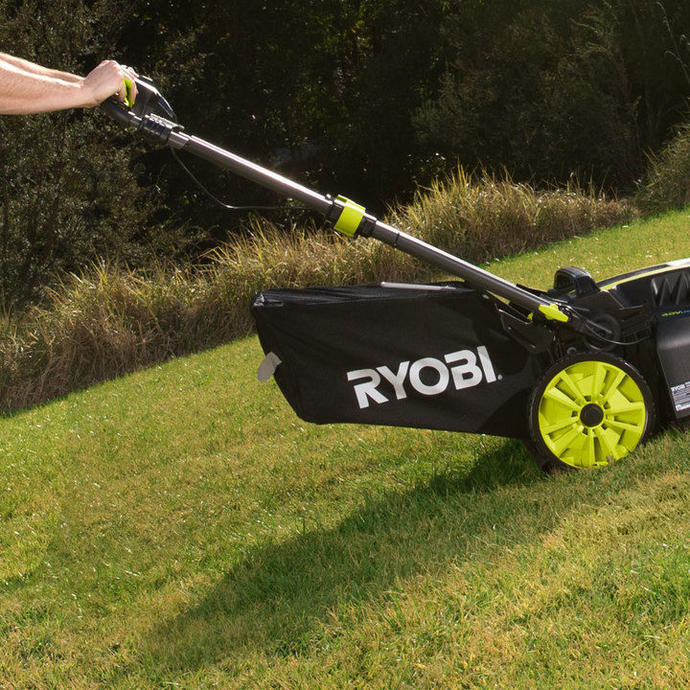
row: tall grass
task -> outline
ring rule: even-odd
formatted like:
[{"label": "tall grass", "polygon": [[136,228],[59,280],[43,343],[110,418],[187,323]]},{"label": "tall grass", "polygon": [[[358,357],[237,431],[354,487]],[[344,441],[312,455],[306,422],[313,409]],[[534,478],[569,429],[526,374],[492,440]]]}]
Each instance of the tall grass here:
[{"label": "tall grass", "polygon": [[638,192],[636,201],[644,211],[653,213],[684,206],[690,202],[690,123],[686,123],[678,129],[675,135],[659,154],[651,156],[647,174]]},{"label": "tall grass", "polygon": [[384,259],[383,247],[365,243],[354,245],[334,235],[313,228],[286,235],[269,223],[253,223],[253,235],[210,253],[211,264],[184,270],[158,265],[145,274],[103,264],[93,266],[81,276],[67,275],[49,294],[45,304],[34,307],[17,321],[6,315],[0,323],[0,409],[9,410],[30,406],[65,393],[173,357],[214,346],[249,333],[252,327],[249,306],[252,296],[265,287],[292,287],[341,283],[375,282],[385,278],[402,280],[414,277],[413,264],[400,254]]},{"label": "tall grass", "polygon": [[575,183],[561,189],[538,190],[529,185],[516,183],[506,174],[501,178],[485,173],[477,178],[460,169],[447,180],[434,182],[428,190],[419,190],[410,205],[393,210],[391,220],[394,225],[420,236],[426,241],[474,262],[481,262],[601,228],[629,221],[634,216],[634,210],[626,201],[608,198],[591,188],[587,190]]},{"label": "tall grass", "polygon": [[[254,220],[244,238],[211,252],[203,266],[183,270],[159,265],[144,273],[98,264],[80,276],[66,275],[44,303],[15,320],[7,317],[0,321],[0,409],[9,410],[22,408],[171,357],[217,345],[248,333],[252,325],[248,306],[253,295],[265,288],[365,283],[387,280],[426,280],[434,276],[431,268],[376,242],[346,240],[321,227],[294,228],[288,233],[265,220]],[[419,193],[411,205],[391,210],[389,222],[470,261],[482,261],[630,219],[633,211],[625,202],[598,197],[577,188],[539,192],[528,186],[486,175],[476,180],[462,172]]]}]

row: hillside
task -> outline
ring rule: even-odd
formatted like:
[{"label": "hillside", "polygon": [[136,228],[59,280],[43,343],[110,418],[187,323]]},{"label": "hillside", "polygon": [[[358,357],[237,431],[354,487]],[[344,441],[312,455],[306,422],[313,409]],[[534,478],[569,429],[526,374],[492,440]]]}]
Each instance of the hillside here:
[{"label": "hillside", "polygon": [[[690,441],[680,431],[670,430],[615,467],[548,478],[539,474],[519,443],[486,437],[402,429],[308,425],[295,417],[273,383],[258,385],[253,372],[263,356],[254,337],[199,354],[179,359],[2,419],[0,443],[0,688],[39,687],[541,687],[683,687],[690,684],[688,613],[690,602]],[[626,227],[614,228],[490,265],[510,279],[545,286],[558,265],[587,266],[596,278],[690,254],[690,213],[687,209]]]}]

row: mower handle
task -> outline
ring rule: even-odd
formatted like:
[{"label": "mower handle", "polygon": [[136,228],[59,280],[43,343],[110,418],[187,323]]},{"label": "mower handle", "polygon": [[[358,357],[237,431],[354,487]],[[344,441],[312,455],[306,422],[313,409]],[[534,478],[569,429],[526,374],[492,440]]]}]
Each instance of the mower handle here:
[{"label": "mower handle", "polygon": [[[127,127],[131,126],[138,127],[145,116],[152,115],[161,115],[167,119],[176,122],[177,118],[172,108],[168,102],[157,89],[150,78],[140,75],[136,75],[133,81],[128,78],[124,79],[126,93],[124,102],[119,100],[114,96],[106,100],[101,106],[107,115]],[[136,84],[136,100],[132,100],[131,96],[133,84]]]},{"label": "mower handle", "polygon": [[510,282],[460,258],[426,243],[379,220],[353,201],[341,196],[336,198],[316,192],[224,149],[184,132],[169,104],[146,77],[136,76],[137,98],[131,107],[112,97],[102,104],[105,113],[126,127],[132,127],[151,141],[176,149],[185,150],[286,197],[296,199],[325,216],[339,232],[350,237],[362,236],[371,237],[433,265],[466,281],[474,287],[501,297],[554,324],[570,322],[576,329],[580,318],[565,303],[536,293]]},{"label": "mower handle", "polygon": [[101,105],[102,110],[110,117],[126,127],[137,127],[141,121],[141,118],[134,114],[132,110],[127,107],[115,97],[111,97],[104,101]]}]

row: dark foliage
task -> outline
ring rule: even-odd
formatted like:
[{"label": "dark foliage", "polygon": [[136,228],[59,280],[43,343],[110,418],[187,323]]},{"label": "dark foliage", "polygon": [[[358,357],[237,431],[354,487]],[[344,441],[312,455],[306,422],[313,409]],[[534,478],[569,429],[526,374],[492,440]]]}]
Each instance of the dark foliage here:
[{"label": "dark foliage", "polygon": [[[467,167],[506,168],[515,179],[565,181],[572,173],[618,189],[630,189],[643,172],[648,151],[657,151],[685,115],[690,86],[690,50],[685,36],[690,23],[690,4],[682,0],[490,0],[412,2],[408,0],[284,0],[262,3],[251,0],[68,0],[58,3],[0,1],[0,49],[52,66],[84,74],[104,57],[113,57],[155,77],[189,130],[331,193],[345,193],[380,213],[392,201],[410,199],[416,185],[454,168],[458,160]],[[164,151],[152,151],[121,132],[97,111],[25,118],[0,117],[0,253],[2,292],[7,302],[35,299],[58,270],[75,270],[98,257],[145,266],[154,255],[177,259],[194,258],[238,230],[245,218],[220,210],[194,187]],[[190,160],[193,170],[222,198],[242,204],[276,202],[270,195],[213,167]],[[278,223],[295,211],[274,214]]]},{"label": "dark foliage", "polygon": [[602,184],[628,190],[643,171],[646,151],[657,149],[686,111],[690,87],[690,53],[685,35],[690,23],[690,5],[682,0],[597,0],[529,0],[522,2],[467,0],[450,12],[443,39],[448,66],[441,80],[440,97],[427,102],[417,113],[418,129],[427,142],[448,157],[458,158],[466,165],[482,164],[491,168],[507,167],[516,177],[563,181],[573,172]]},{"label": "dark foliage", "polygon": [[[87,263],[102,257],[121,258],[133,264],[145,261],[157,231],[154,213],[163,200],[157,200],[153,187],[143,187],[131,169],[132,152],[122,147],[113,135],[122,136],[98,113],[64,112],[50,115],[0,118],[0,289],[5,306],[37,299],[56,274],[62,271],[78,271]],[[96,10],[88,10],[80,0],[72,0],[58,5],[31,1],[3,6],[4,16],[0,26],[1,46],[12,46],[11,52],[42,64],[59,66],[64,70],[79,72],[100,60],[99,52],[92,52],[96,33],[92,19]]]}]

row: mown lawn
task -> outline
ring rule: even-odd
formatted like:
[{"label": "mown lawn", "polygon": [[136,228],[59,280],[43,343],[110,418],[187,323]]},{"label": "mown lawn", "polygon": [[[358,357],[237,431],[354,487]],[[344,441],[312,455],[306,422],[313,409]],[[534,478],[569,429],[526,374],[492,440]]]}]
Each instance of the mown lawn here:
[{"label": "mown lawn", "polygon": [[[671,429],[620,464],[603,470],[550,477],[540,475],[519,443],[486,437],[401,429],[307,425],[295,417],[273,383],[258,385],[253,374],[262,356],[255,337],[172,362],[0,420],[0,687],[188,687],[365,688],[512,687],[678,688],[690,686],[690,439]],[[557,266],[571,264],[589,267],[595,278],[690,254],[690,211],[686,210],[492,264],[491,269],[513,279],[546,287]]]}]

